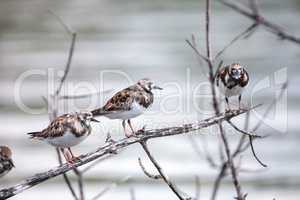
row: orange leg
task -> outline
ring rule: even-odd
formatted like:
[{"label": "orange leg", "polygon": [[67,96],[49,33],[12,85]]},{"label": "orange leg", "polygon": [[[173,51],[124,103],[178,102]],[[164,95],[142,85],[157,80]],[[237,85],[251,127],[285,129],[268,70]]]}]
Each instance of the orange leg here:
[{"label": "orange leg", "polygon": [[70,153],[72,157],[72,161],[78,161],[81,159],[79,157],[75,156],[74,155],[72,152],[70,147],[69,146],[68,150]]},{"label": "orange leg", "polygon": [[65,148],[61,148],[61,150],[64,156],[66,161],[68,162],[66,163],[73,164],[74,164],[73,157],[69,150]]}]

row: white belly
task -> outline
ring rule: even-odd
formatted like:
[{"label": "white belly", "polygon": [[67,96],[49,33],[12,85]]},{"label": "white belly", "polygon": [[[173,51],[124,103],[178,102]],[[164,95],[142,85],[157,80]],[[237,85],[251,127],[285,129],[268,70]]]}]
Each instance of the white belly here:
[{"label": "white belly", "polygon": [[226,97],[237,96],[241,94],[242,94],[242,93],[244,89],[244,87],[241,87],[238,85],[230,89],[229,89],[222,84],[224,83],[220,83],[219,87],[218,87],[220,92],[224,94]]},{"label": "white belly", "polygon": [[131,109],[127,111],[118,112],[105,115],[107,117],[111,119],[120,119],[124,120],[134,118],[142,114],[147,109],[136,102],[133,102]]},{"label": "white belly", "polygon": [[78,144],[84,140],[88,135],[89,134],[85,134],[85,135],[80,137],[76,137],[71,133],[68,130],[63,136],[59,137],[46,139],[47,142],[52,145],[56,147],[58,147],[65,148],[74,146]]}]

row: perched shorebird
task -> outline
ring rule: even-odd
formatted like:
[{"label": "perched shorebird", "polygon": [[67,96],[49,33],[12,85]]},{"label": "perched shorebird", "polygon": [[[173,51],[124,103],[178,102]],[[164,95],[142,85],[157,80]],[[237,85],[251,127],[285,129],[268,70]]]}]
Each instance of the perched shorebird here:
[{"label": "perched shorebird", "polygon": [[[154,85],[152,81],[146,78],[140,80],[135,84],[118,92],[110,99],[107,102],[103,107],[92,111],[93,116],[104,116],[111,119],[119,119],[123,120],[122,124],[126,137],[129,137],[135,134],[135,132],[133,128],[130,120],[142,114],[153,102],[153,95],[152,90],[157,89],[161,90],[163,89],[155,85]],[[127,132],[126,127],[126,120],[131,130],[131,133]]]},{"label": "perched shorebird", "polygon": [[12,160],[11,155],[12,157],[12,153],[9,147],[5,146],[0,146],[0,177],[4,176],[5,175],[10,171],[11,171],[12,168],[15,167]]},{"label": "perched shorebird", "polygon": [[230,110],[229,102],[228,98],[234,96],[238,96],[239,104],[239,108],[241,108],[241,103],[242,93],[245,88],[247,85],[249,80],[249,76],[247,72],[244,67],[237,63],[233,63],[233,64],[220,68],[220,69],[217,74],[216,79],[216,85],[225,96],[225,98],[228,110]]},{"label": "perched shorebird", "polygon": [[91,131],[91,127],[90,122],[92,121],[99,122],[98,120],[94,119],[92,113],[88,112],[80,112],[82,113],[69,114],[65,114],[53,120],[48,127],[41,131],[37,132],[28,133],[32,139],[38,139],[47,142],[53,146],[58,147],[62,152],[67,162],[71,164],[79,158],[74,156],[70,148],[71,147],[77,145],[90,135]]}]

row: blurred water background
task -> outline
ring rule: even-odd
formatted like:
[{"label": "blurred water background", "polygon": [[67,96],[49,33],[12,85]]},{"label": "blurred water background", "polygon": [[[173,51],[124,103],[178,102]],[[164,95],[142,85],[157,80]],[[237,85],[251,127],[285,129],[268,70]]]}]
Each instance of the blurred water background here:
[{"label": "blurred water background", "polygon": [[[143,77],[150,77],[165,89],[157,95],[152,110],[132,121],[137,128],[147,124],[147,128],[164,127],[202,119],[211,115],[210,100],[205,74],[207,70],[203,62],[200,67],[197,59],[185,41],[193,33],[203,54],[205,49],[204,1],[188,0],[141,1],[127,0],[118,1],[104,0],[75,0],[69,1],[21,0],[0,0],[0,143],[9,145],[13,149],[16,168],[9,174],[0,180],[0,187],[12,185],[35,173],[42,172],[57,165],[55,150],[50,146],[40,142],[30,141],[25,133],[42,129],[48,125],[48,116],[45,110],[38,114],[27,113],[17,105],[16,95],[20,96],[24,104],[31,108],[38,109],[46,107],[41,97],[50,91],[47,75],[54,72],[56,84],[66,62],[70,39],[55,17],[49,13],[48,9],[52,10],[78,33],[78,38],[71,70],[63,90],[63,94],[72,93],[80,94],[110,89],[116,90],[124,87]],[[254,143],[262,160],[270,166],[263,170],[254,160],[250,152],[246,151],[242,158],[244,168],[255,171],[240,174],[243,190],[248,193],[249,199],[271,199],[298,200],[300,196],[300,144],[298,120],[300,116],[299,97],[299,67],[300,55],[299,46],[290,42],[281,40],[261,27],[248,39],[242,40],[228,50],[222,58],[226,64],[237,61],[247,66],[250,76],[250,86],[243,98],[244,104],[264,103],[263,107],[252,114],[251,125],[278,93],[280,85],[287,79],[289,83],[288,94],[276,107],[268,118],[267,123],[257,133],[270,136]],[[102,162],[85,175],[85,188],[88,199],[113,182],[129,176],[130,180],[105,194],[101,199],[130,199],[129,190],[135,188],[136,200],[158,200],[175,199],[174,194],[160,181],[149,180],[138,167],[137,158],[142,157],[147,167],[155,172],[139,146],[134,145],[115,156]],[[197,174],[201,182],[201,199],[209,199],[217,171],[210,168],[204,157],[199,157],[193,150],[188,135],[156,139],[150,142],[151,150],[169,175],[183,191],[193,195],[195,188],[194,179]],[[214,1],[212,15],[212,46],[215,54],[236,35],[251,25],[251,21]],[[279,24],[291,33],[300,35],[300,0],[262,0],[259,5],[265,17]],[[61,177],[57,177],[12,198],[13,199],[72,199]],[[73,149],[78,154],[88,152],[104,144],[105,134],[109,131],[115,139],[123,137],[120,122],[101,119],[101,125],[94,125],[94,133],[84,142]],[[94,97],[61,104],[62,112],[93,108],[100,105],[114,92],[108,92]],[[209,152],[218,160],[218,139],[216,127],[192,136],[199,142],[199,146],[203,148],[203,141],[207,142]],[[218,199],[233,199],[234,193],[230,178],[224,178]],[[21,84],[20,89],[15,85],[25,73],[37,73],[31,70],[42,70],[43,75],[30,75]],[[229,129],[230,144],[235,145],[239,137]],[[239,117],[236,121],[241,128],[245,117]]]}]

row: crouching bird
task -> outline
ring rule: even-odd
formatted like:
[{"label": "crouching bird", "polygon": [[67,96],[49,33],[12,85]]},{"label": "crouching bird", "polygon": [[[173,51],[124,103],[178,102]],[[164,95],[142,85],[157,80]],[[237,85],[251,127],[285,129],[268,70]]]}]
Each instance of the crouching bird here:
[{"label": "crouching bird", "polygon": [[[107,102],[104,106],[98,109],[93,110],[92,113],[95,116],[104,116],[110,119],[122,119],[122,124],[126,137],[129,137],[136,134],[133,127],[132,128],[131,119],[143,114],[144,111],[149,108],[150,105],[152,105],[154,97],[152,90],[158,89],[162,91],[162,87],[156,86],[149,78],[145,78],[140,80],[135,84],[124,89],[118,92],[110,99]],[[131,129],[131,133],[126,130],[126,121]]]},{"label": "crouching bird", "polygon": [[0,146],[0,177],[2,177],[8,173],[8,172],[12,170],[13,167],[15,167],[13,162],[12,159],[12,152],[9,147],[5,146]]},{"label": "crouching bird", "polygon": [[230,110],[229,102],[228,98],[234,96],[238,96],[239,106],[239,110],[241,107],[241,102],[242,94],[247,85],[249,81],[249,76],[245,68],[241,65],[237,63],[233,63],[233,64],[223,67],[221,67],[217,73],[216,78],[216,85],[219,89],[225,96],[225,98],[227,106],[227,110]]},{"label": "crouching bird", "polygon": [[78,158],[72,152],[70,147],[77,145],[89,136],[91,132],[91,128],[90,121],[99,122],[98,120],[94,119],[91,112],[81,112],[79,113],[69,114],[65,114],[54,119],[47,128],[39,132],[34,132],[28,133],[31,139],[36,139],[40,140],[45,141],[51,145],[59,148],[62,152],[66,160],[69,164],[73,164]]}]

